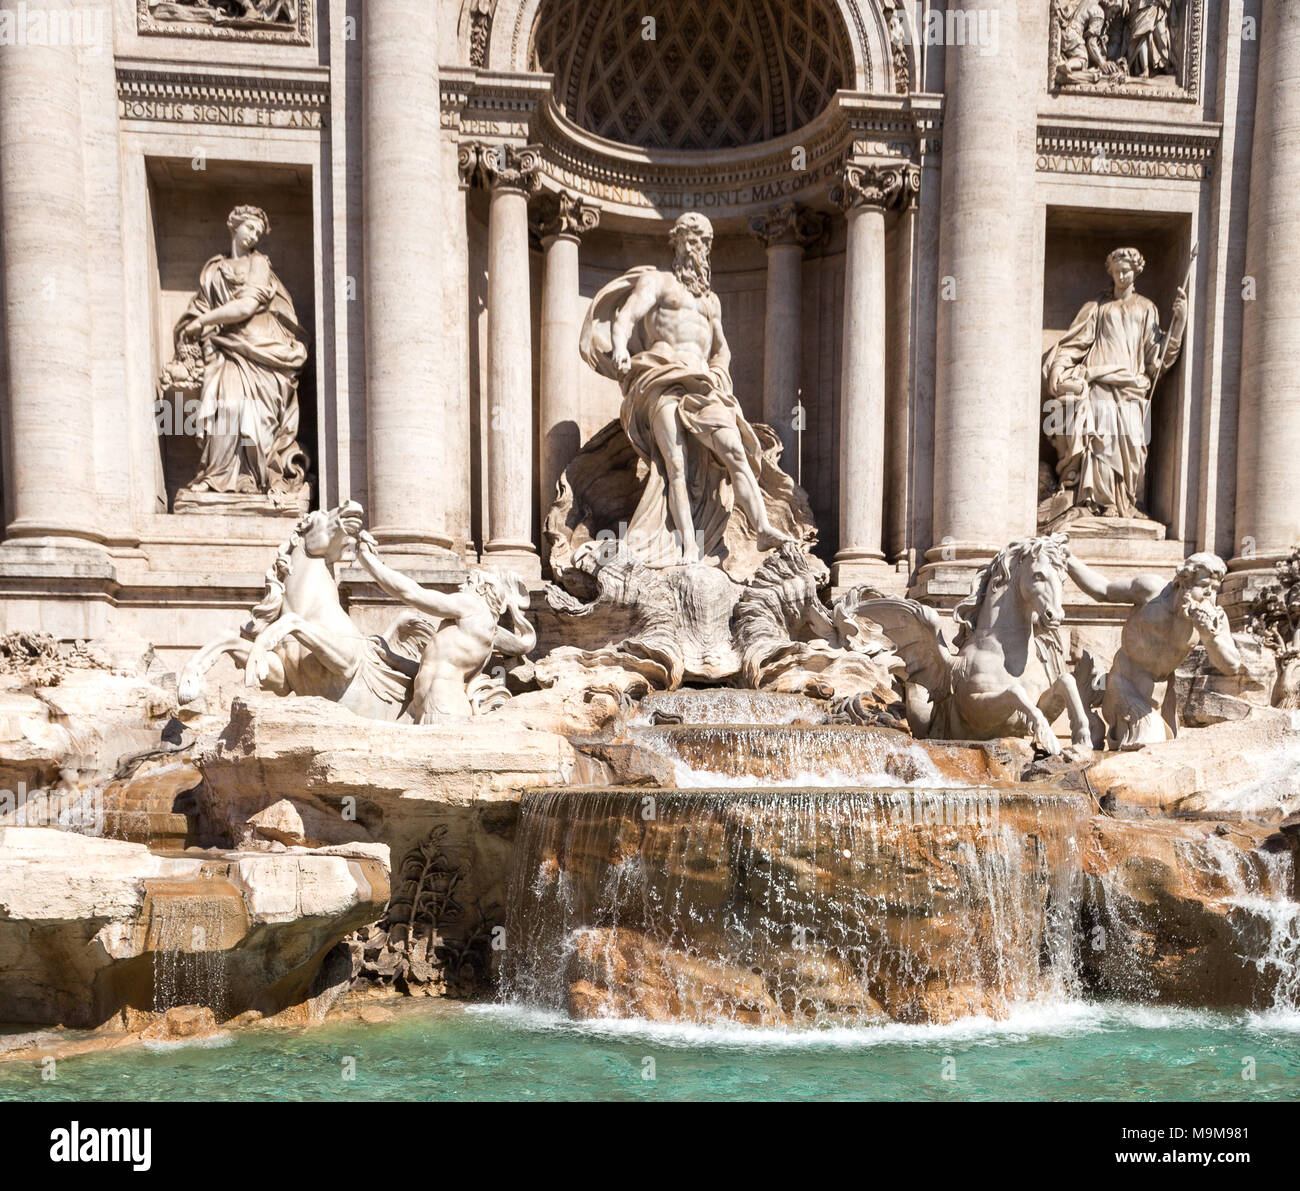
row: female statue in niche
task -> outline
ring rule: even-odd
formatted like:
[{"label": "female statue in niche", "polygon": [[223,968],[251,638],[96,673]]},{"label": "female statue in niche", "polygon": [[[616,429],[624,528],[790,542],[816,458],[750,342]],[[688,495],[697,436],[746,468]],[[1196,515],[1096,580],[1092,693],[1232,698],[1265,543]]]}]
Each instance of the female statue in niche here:
[{"label": "female statue in niche", "polygon": [[198,475],[179,493],[177,503],[205,493],[267,495],[274,506],[295,508],[306,501],[306,456],[298,442],[299,414],[297,391],[299,374],[308,356],[291,297],[258,246],[271,229],[269,219],[262,209],[240,204],[226,221],[231,233],[230,256],[213,256],[202,269],[199,286],[176,330],[177,358],[164,375],[163,386],[176,389],[200,387],[201,395],[197,420],[203,460]]},{"label": "female statue in niche", "polygon": [[1113,289],[1084,305],[1046,360],[1044,372],[1050,398],[1045,407],[1044,427],[1058,455],[1057,472],[1061,487],[1047,519],[1053,524],[1083,515],[1128,518],[1143,517],[1151,397],[1157,382],[1178,359],[1188,311],[1185,288],[1178,289],[1168,333],[1162,334],[1156,304],[1135,291],[1136,280],[1146,263],[1136,248],[1119,248],[1109,254],[1106,262]]}]

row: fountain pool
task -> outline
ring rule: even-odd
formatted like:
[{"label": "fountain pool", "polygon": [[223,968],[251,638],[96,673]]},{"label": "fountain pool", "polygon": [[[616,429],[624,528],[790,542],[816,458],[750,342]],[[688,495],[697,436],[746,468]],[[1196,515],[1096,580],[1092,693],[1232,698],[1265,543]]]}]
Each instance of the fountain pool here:
[{"label": "fountain pool", "polygon": [[[1295,1100],[1300,1082],[1300,1015],[1239,1015],[1063,1001],[1015,1012],[1002,1021],[974,1018],[943,1026],[890,1025],[822,1030],[570,1020],[560,1015],[508,1006],[418,1002],[401,1003],[388,1023],[341,1022],[307,1030],[242,1032],[214,1045],[119,1050],[60,1061],[57,1080],[43,1080],[40,1063],[0,1063],[0,1101],[201,1101],[489,1101],[859,1100],[868,1101],[1185,1101],[1227,1103]],[[348,1058],[356,1078],[343,1078]]]}]

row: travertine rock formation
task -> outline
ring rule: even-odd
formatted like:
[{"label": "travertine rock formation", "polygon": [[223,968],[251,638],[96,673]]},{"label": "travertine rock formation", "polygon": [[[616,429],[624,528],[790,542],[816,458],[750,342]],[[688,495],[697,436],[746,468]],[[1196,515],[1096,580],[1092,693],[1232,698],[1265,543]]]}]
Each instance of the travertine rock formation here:
[{"label": "travertine rock formation", "polygon": [[0,1000],[8,1020],[96,1027],[126,1006],[145,1011],[202,1001],[224,1018],[252,1009],[268,1015],[304,1000],[325,955],[350,932],[379,916],[389,896],[386,849],[375,845],[279,855],[253,854],[161,857],[140,844],[91,837],[45,828],[0,828],[0,883],[5,911],[0,916]]}]

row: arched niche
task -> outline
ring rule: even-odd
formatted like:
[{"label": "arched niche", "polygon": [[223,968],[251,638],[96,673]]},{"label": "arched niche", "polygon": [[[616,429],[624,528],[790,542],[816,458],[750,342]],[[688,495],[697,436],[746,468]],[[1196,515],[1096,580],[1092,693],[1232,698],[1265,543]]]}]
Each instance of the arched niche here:
[{"label": "arched niche", "polygon": [[[711,20],[713,11],[722,10],[730,14],[743,10],[757,23],[769,29],[781,29],[784,8],[823,12],[846,45],[849,61],[845,63],[843,89],[888,95],[896,92],[890,16],[899,6],[894,0],[796,0],[792,6],[773,0],[708,0],[702,4]],[[634,9],[638,21],[657,7],[644,0],[500,0],[493,12],[486,65],[490,70],[524,72],[533,69],[531,58],[538,21],[552,16],[571,3],[589,13],[582,27],[592,29],[599,26],[611,10]],[[584,50],[580,44],[574,47],[579,54]]]}]

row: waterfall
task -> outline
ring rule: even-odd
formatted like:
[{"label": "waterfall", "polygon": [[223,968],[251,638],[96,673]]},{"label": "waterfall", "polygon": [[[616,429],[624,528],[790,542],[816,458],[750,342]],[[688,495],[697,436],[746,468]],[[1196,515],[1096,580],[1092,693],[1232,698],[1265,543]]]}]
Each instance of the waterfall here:
[{"label": "waterfall", "polygon": [[672,762],[674,782],[679,788],[746,787],[834,787],[964,786],[972,783],[952,765],[941,771],[935,757],[944,759],[943,749],[923,746],[904,733],[888,729],[837,726],[712,724],[705,725],[636,727],[629,735],[641,749]]},{"label": "waterfall", "polygon": [[1272,997],[1269,1009],[1300,1013],[1300,903],[1290,898],[1296,882],[1292,852],[1258,850],[1247,854],[1219,836],[1208,835],[1188,858],[1225,886],[1224,904],[1230,908],[1229,918],[1241,958],[1258,972],[1261,986]]},{"label": "waterfall", "polygon": [[1079,837],[1086,814],[1082,801],[1067,793],[970,788],[780,789],[567,789],[526,792],[523,799],[508,908],[501,990],[507,998],[587,1016],[636,1016],[662,1020],[808,1025],[944,1021],[974,1013],[1003,1016],[1018,1002],[1070,995],[1073,985],[1072,893],[1080,871]]},{"label": "waterfall", "polygon": [[725,688],[703,690],[684,688],[676,691],[651,693],[643,699],[630,723],[638,726],[669,722],[697,725],[710,724],[781,725],[794,723],[821,724],[829,719],[825,704],[803,695],[748,691]]},{"label": "waterfall", "polygon": [[1104,821],[1105,827],[1095,830],[1082,903],[1081,971],[1085,984],[1095,992],[1128,1000],[1235,1006],[1293,1014],[1300,1010],[1300,902],[1294,901],[1295,873],[1292,851],[1257,826],[1233,829],[1203,821]]},{"label": "waterfall", "polygon": [[202,881],[149,882],[145,947],[152,954],[153,1010],[159,1013],[180,1005],[197,1004],[210,1007],[219,1020],[225,1013],[228,989],[225,941],[232,912],[243,914],[242,900],[233,908],[230,896],[240,897],[225,881],[214,880],[206,872]]}]

